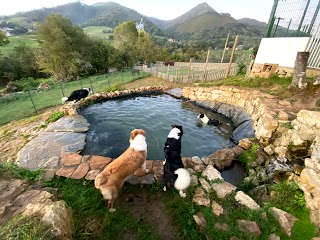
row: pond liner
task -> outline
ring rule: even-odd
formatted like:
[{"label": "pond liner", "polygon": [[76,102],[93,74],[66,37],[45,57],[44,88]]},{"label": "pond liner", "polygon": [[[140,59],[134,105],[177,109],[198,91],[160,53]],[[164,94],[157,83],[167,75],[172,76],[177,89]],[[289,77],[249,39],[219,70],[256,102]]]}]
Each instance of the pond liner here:
[{"label": "pond liner", "polygon": [[238,144],[241,139],[248,138],[255,138],[254,123],[253,119],[251,117],[246,111],[239,107],[233,105],[220,102],[204,101],[195,101],[197,105],[203,107],[212,111],[223,115],[231,120],[234,126],[233,132],[230,138],[235,144]]}]

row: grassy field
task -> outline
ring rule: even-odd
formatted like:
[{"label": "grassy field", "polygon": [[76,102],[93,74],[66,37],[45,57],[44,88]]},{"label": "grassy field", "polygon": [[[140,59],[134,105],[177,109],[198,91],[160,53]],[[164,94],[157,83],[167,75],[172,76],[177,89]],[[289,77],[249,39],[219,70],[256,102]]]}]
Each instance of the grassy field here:
[{"label": "grassy field", "polygon": [[113,33],[103,33],[103,30],[111,30],[112,32],[112,28],[108,27],[100,26],[91,26],[83,28],[84,32],[85,32],[91,37],[102,39],[110,41],[109,38],[110,35],[113,35]]},{"label": "grassy field", "polygon": [[[44,82],[51,83],[51,89],[47,91],[39,91],[41,92],[33,91],[10,94],[0,98],[0,125],[35,114],[39,111],[48,107],[60,105],[62,96],[69,96],[72,91],[85,87],[92,88],[93,92],[107,91],[118,88],[122,85],[143,77],[149,76],[149,74],[141,72],[140,75],[132,76],[131,71],[127,71],[122,73],[120,72],[89,77],[81,80],[63,83],[62,84],[54,83],[53,81],[43,80]],[[39,81],[37,85],[43,81],[37,80],[35,81]]]},{"label": "grassy field", "polygon": [[[25,45],[34,48],[38,48],[39,44],[37,40],[37,35],[29,34],[25,34],[27,35],[13,36],[12,36],[8,38],[10,42],[9,44],[0,47],[0,50],[3,55],[4,56],[8,56],[11,51],[17,46],[25,44]],[[108,37],[113,34],[111,33],[103,33],[103,30],[112,30],[112,28],[101,26],[92,26],[88,27],[85,27],[83,30],[90,36],[94,38],[104,39],[111,42]]]},{"label": "grassy field", "polygon": [[35,35],[23,35],[19,36],[13,36],[8,38],[10,42],[10,43],[4,46],[1,46],[0,49],[1,53],[5,56],[8,56],[11,51],[17,46],[25,44],[25,45],[33,48],[37,48],[39,45],[39,43],[37,41],[37,36]]}]

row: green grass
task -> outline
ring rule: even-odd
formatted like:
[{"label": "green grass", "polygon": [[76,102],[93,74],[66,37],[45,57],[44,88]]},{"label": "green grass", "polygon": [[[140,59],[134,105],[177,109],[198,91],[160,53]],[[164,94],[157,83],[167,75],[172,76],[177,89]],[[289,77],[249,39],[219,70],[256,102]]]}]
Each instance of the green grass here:
[{"label": "green grass", "polygon": [[109,36],[114,34],[112,33],[103,33],[103,30],[112,30],[112,28],[103,26],[89,26],[82,29],[86,32],[90,37],[102,39],[109,40]]},{"label": "green grass", "polygon": [[[267,239],[271,233],[275,233],[283,239],[311,239],[317,235],[316,228],[310,221],[310,211],[306,208],[303,194],[296,184],[285,182],[267,185],[269,191],[276,191],[275,195],[266,202],[260,211],[249,210],[238,204],[234,198],[235,192],[223,199],[218,198],[214,190],[209,194],[211,201],[214,200],[224,208],[225,214],[218,217],[213,214],[211,208],[195,205],[192,200],[196,186],[188,188],[187,198],[181,198],[176,190],[170,188],[165,194],[162,190],[162,184],[156,182],[152,185],[135,185],[125,184],[121,190],[120,194],[127,194],[134,195],[143,192],[152,198],[159,198],[163,202],[167,212],[172,220],[176,230],[172,239],[193,239],[197,240],[214,239],[229,239],[233,236],[237,236],[240,240],[253,239]],[[73,239],[122,239],[126,236],[134,236],[134,239],[149,240],[163,239],[155,231],[156,226],[152,226],[145,219],[133,216],[126,204],[117,202],[117,210],[114,214],[108,212],[107,203],[102,197],[100,191],[95,188],[93,182],[82,179],[78,180],[59,177],[55,177],[51,182],[43,183],[44,187],[58,188],[57,197],[65,201],[72,209],[75,226]],[[11,239],[10,236],[19,236],[19,238],[11,238],[24,240],[39,239],[52,239],[48,234],[48,228],[44,228],[37,219],[26,219],[19,216],[0,226],[0,239]],[[276,207],[284,210],[298,218],[293,227],[291,238],[285,235],[278,223],[271,215],[269,211],[269,207]],[[14,165],[0,164],[0,176],[8,176],[9,171],[11,177],[26,179],[33,182],[41,178],[40,170],[33,172],[19,168]],[[238,219],[244,219],[255,221],[263,232],[258,238],[239,230],[237,222]],[[193,216],[199,211],[203,212],[207,225],[205,229],[200,229],[194,221]],[[229,227],[229,231],[222,231],[214,228],[214,223],[226,223]]]},{"label": "green grass", "polygon": [[[152,231],[152,227],[140,219],[134,218],[126,208],[118,208],[116,212],[112,213],[108,213],[107,203],[102,197],[100,191],[95,188],[92,181],[67,179],[58,177],[46,185],[50,187],[59,188],[62,193],[63,198],[72,209],[73,210],[75,226],[75,231],[73,239],[123,239],[124,234],[134,234],[137,238],[135,239],[148,240],[152,240],[161,239]],[[125,188],[131,188],[131,186],[127,186],[125,185],[122,191],[129,191]]]},{"label": "green grass", "polygon": [[307,79],[307,85],[306,89],[301,89],[297,88],[293,89],[288,89],[288,87],[292,81],[292,77],[284,78],[279,78],[278,76],[274,76],[270,78],[258,78],[260,77],[252,78],[245,78],[245,75],[241,74],[225,79],[217,80],[210,82],[204,83],[200,83],[199,86],[207,87],[226,86],[231,86],[249,88],[255,89],[256,88],[263,92],[276,96],[280,99],[288,99],[298,94],[307,95],[305,96],[315,93],[317,88],[320,86],[313,86],[313,79]]},{"label": "green grass", "polygon": [[[93,76],[76,81],[67,82],[60,84],[57,83],[53,85],[53,79],[45,80],[51,84],[51,89],[47,91],[35,92],[30,92],[30,96],[28,92],[18,93],[14,93],[0,98],[0,126],[11,121],[21,119],[33,115],[41,110],[53,106],[61,105],[61,99],[63,96],[69,96],[73,91],[83,87],[89,87],[95,92],[99,92],[109,88],[112,90],[112,86],[117,85],[122,85],[143,77],[149,76],[149,74],[143,72],[139,75],[132,76],[130,71]],[[40,82],[46,82],[42,80],[34,80],[38,82],[37,87]]]},{"label": "green grass", "polygon": [[239,161],[245,164],[247,170],[252,168],[251,165],[251,164],[255,162],[257,158],[257,152],[259,148],[259,144],[257,143],[253,143],[250,149],[246,150],[244,150],[240,156],[238,158]]},{"label": "green grass", "polygon": [[29,183],[34,183],[42,179],[42,178],[44,171],[41,169],[35,170],[37,171],[32,171],[22,168],[19,167],[15,164],[11,162],[6,162],[8,163],[0,163],[0,178],[3,177],[15,178],[28,180]]},{"label": "green grass", "polygon": [[0,47],[0,51],[4,56],[8,56],[9,54],[14,48],[24,44],[32,48],[37,48],[39,45],[36,35],[23,35],[19,36],[13,36],[8,38],[10,42],[9,44]]},{"label": "green grass", "polygon": [[26,217],[19,215],[18,215],[13,218],[5,223],[0,225],[0,239],[4,239],[31,240],[52,240],[56,239],[52,234],[49,227],[40,222],[40,220],[34,217]]}]

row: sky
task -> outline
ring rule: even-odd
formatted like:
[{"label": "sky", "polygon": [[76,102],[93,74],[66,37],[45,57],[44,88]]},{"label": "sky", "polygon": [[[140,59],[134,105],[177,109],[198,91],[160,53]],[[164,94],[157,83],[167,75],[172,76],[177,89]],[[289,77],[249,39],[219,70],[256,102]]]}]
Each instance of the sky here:
[{"label": "sky", "polygon": [[[178,17],[201,3],[205,2],[218,12],[229,13],[236,19],[245,18],[245,17],[267,22],[269,18],[273,3],[273,0],[114,0],[111,2],[116,2],[124,6],[135,10],[144,15],[158,18],[162,20],[171,20]],[[36,9],[53,7],[71,2],[75,2],[75,0],[27,0],[23,1],[19,0],[8,0],[0,2],[0,15],[11,15],[18,12],[23,12]],[[99,2],[109,2],[111,1],[97,0],[77,0],[83,3],[89,5]]]}]

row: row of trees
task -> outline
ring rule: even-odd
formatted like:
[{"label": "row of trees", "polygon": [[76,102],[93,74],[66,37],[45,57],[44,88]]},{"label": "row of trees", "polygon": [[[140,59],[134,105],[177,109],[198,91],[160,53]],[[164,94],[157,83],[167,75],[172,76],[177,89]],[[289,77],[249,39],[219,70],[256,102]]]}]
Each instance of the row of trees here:
[{"label": "row of trees", "polygon": [[[35,49],[22,45],[14,49],[8,57],[0,56],[0,80],[3,85],[12,80],[17,80],[24,77],[41,77],[51,75],[58,81],[66,81],[75,78],[80,75],[86,75],[107,72],[109,67],[116,67],[118,68],[129,67],[138,62],[146,62],[148,63],[167,56],[151,39],[146,32],[138,32],[133,22],[125,22],[121,24],[114,29],[114,46],[103,40],[90,38],[80,27],[72,25],[72,22],[68,19],[56,14],[51,14],[37,27],[37,36],[40,43],[40,47]],[[0,46],[8,43],[8,39],[2,34],[0,36]]]},{"label": "row of trees", "polygon": [[[137,31],[134,21],[126,21],[114,28],[113,34],[114,40],[112,45],[105,40],[92,38],[87,35],[80,26],[72,26],[72,21],[57,14],[51,14],[41,23],[37,26],[37,35],[40,47],[35,49],[24,45],[15,48],[10,55],[5,57],[0,55],[0,84],[5,85],[10,81],[30,77],[37,78],[47,76],[52,76],[58,81],[66,81],[77,78],[77,76],[94,74],[107,72],[110,67],[115,67],[119,69],[126,67],[130,67],[138,63],[149,63],[157,61],[166,61],[170,60],[179,61],[187,61],[191,58],[195,61],[205,61],[209,45],[196,41],[185,43],[178,42],[168,43],[165,38],[151,36],[144,31]],[[216,53],[212,53],[210,57],[210,62],[220,62],[222,52],[217,51]],[[8,39],[0,30],[0,46],[8,43]],[[233,58],[242,60],[244,56],[240,55]],[[225,61],[228,61],[228,52],[225,56]]]}]

